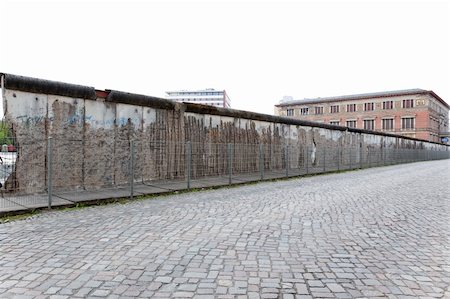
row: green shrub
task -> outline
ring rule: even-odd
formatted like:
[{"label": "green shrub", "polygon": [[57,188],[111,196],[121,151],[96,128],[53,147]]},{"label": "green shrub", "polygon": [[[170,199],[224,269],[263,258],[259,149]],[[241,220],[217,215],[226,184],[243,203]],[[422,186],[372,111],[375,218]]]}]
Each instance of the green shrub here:
[{"label": "green shrub", "polygon": [[3,120],[1,120],[0,123],[0,146],[4,144],[10,145],[8,144],[14,144],[14,143],[9,125]]}]

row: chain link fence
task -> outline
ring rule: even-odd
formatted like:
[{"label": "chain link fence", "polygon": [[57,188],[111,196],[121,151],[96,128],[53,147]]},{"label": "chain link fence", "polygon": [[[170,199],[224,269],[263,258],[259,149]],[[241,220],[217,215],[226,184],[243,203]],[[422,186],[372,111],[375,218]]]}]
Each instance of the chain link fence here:
[{"label": "chain link fence", "polygon": [[92,141],[50,138],[46,140],[36,140],[1,152],[0,182],[1,188],[0,212],[66,205],[81,202],[130,197],[188,189],[213,187],[265,180],[396,164],[450,158],[449,148],[435,149],[398,149],[389,147],[352,145],[338,146],[263,144],[237,144],[188,142],[146,141],[138,140]]}]

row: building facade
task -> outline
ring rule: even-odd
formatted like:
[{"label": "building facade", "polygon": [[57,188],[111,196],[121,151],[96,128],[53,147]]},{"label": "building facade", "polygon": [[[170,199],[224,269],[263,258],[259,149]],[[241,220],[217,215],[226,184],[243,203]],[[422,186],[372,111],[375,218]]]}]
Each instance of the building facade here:
[{"label": "building facade", "polygon": [[167,99],[179,102],[184,102],[200,104],[219,107],[231,108],[231,102],[225,90],[220,91],[213,89],[204,89],[206,90],[186,91],[188,90],[174,91],[166,91]]},{"label": "building facade", "polygon": [[311,121],[370,130],[387,132],[434,142],[442,142],[444,136],[448,135],[449,127],[449,114],[450,106],[441,98],[431,90],[412,89],[404,90],[321,98],[297,100],[283,100],[275,106],[275,115],[284,116]]}]

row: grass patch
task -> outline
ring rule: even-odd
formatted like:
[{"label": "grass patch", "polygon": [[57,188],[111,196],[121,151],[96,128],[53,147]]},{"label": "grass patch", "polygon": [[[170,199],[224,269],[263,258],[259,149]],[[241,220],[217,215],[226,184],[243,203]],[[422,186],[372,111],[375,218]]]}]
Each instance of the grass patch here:
[{"label": "grass patch", "polygon": [[1,216],[0,217],[0,224],[8,223],[10,222],[22,220],[25,220],[34,216],[38,214],[40,212],[36,210],[31,210],[33,211],[24,211],[23,213],[17,214],[17,212],[15,212],[15,214],[8,215],[8,214]]}]

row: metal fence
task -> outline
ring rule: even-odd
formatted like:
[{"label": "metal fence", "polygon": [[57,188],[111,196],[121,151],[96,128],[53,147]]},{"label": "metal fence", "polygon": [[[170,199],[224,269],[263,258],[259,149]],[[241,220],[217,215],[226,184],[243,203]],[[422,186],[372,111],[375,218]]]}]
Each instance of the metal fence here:
[{"label": "metal fence", "polygon": [[19,146],[12,152],[1,152],[2,160],[0,176],[1,190],[0,211],[69,205],[79,202],[136,196],[196,188],[202,188],[281,178],[412,162],[450,158],[449,148],[433,149],[398,149],[389,147],[352,145],[338,146],[295,145],[273,144],[240,144],[152,141],[135,141],[121,140],[105,141],[99,140],[88,142],[84,140],[54,139],[36,140]]}]

